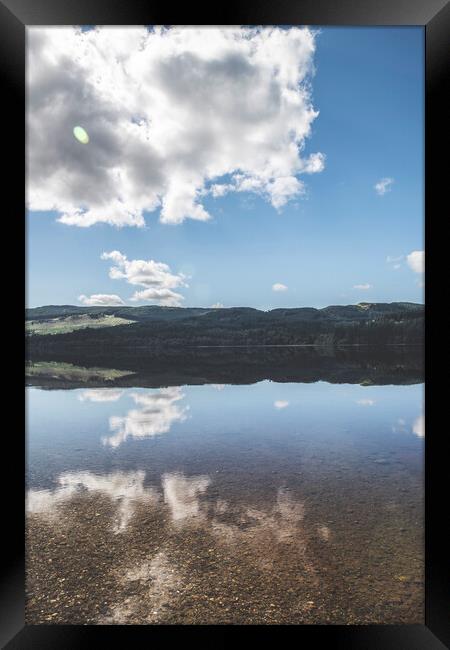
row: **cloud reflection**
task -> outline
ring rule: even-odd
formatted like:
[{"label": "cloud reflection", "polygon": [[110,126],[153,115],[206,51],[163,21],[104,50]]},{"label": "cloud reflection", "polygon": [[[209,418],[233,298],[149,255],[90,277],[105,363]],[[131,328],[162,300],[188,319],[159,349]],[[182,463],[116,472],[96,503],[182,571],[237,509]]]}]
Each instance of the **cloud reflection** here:
[{"label": "cloud reflection", "polygon": [[58,507],[66,503],[76,495],[86,491],[92,494],[97,494],[109,498],[118,505],[113,525],[113,533],[123,532],[127,527],[135,509],[138,504],[155,505],[160,499],[158,492],[153,488],[144,486],[145,472],[139,471],[125,473],[119,472],[103,475],[98,475],[88,471],[63,473],[58,479],[59,486],[54,490],[28,490],[26,507],[29,513],[42,515],[51,518],[58,514]]},{"label": "cloud reflection", "polygon": [[317,533],[320,539],[321,539],[328,542],[330,540],[331,532],[329,527],[325,525],[321,525],[317,526]]},{"label": "cloud reflection", "polygon": [[303,501],[296,499],[287,488],[278,488],[275,504],[267,510],[251,506],[241,508],[237,514],[236,523],[230,523],[221,519],[220,515],[230,512],[230,505],[221,500],[216,509],[216,516],[211,519],[212,532],[223,542],[238,544],[249,543],[254,544],[264,538],[268,544],[275,542],[280,543],[294,541],[300,542],[299,527],[305,516],[305,507]]},{"label": "cloud reflection", "polygon": [[52,519],[58,517],[61,507],[75,497],[85,494],[109,498],[116,506],[112,527],[115,534],[126,530],[138,506],[156,507],[164,503],[171,524],[177,527],[194,524],[205,526],[220,541],[226,543],[252,543],[264,537],[268,543],[299,542],[299,527],[305,516],[304,502],[296,498],[288,488],[278,488],[275,503],[267,508],[250,505],[234,505],[229,501],[219,498],[212,501],[202,499],[212,482],[210,476],[202,475],[188,477],[179,472],[164,473],[161,478],[161,488],[145,485],[145,471],[119,472],[101,475],[87,471],[62,473],[58,479],[58,486],[52,490],[29,490],[27,496],[27,512]]},{"label": "cloud reflection", "polygon": [[143,616],[142,611],[142,593],[133,594],[117,604],[112,610],[111,614],[99,622],[106,624],[126,624],[132,622],[137,616],[140,623],[155,623],[159,621],[160,617],[171,603],[173,599],[183,586],[183,579],[166,552],[160,551],[150,560],[146,560],[125,571],[120,581],[122,587],[129,589],[129,583],[137,584],[144,590],[145,600],[148,605]]},{"label": "cloud reflection", "polygon": [[412,430],[415,435],[420,438],[424,438],[425,436],[425,419],[424,414],[421,414],[413,423]]},{"label": "cloud reflection", "polygon": [[412,433],[416,436],[420,438],[425,438],[425,417],[422,412],[409,426],[404,418],[398,418],[396,422],[392,427],[392,433]]},{"label": "cloud reflection", "polygon": [[123,394],[122,390],[113,389],[109,388],[101,388],[97,389],[93,389],[85,390],[77,397],[80,401],[103,402],[113,402],[118,401]]},{"label": "cloud reflection", "polygon": [[289,401],[283,400],[276,400],[274,403],[274,407],[278,409],[283,409],[289,406]]},{"label": "cloud reflection", "polygon": [[102,444],[117,448],[129,438],[142,439],[156,436],[168,432],[175,422],[182,422],[186,419],[188,407],[181,407],[176,403],[185,397],[180,387],[171,387],[155,391],[150,391],[142,393],[132,393],[130,396],[139,408],[130,410],[126,416],[110,416],[109,425],[111,431],[116,432],[111,436],[102,438]]},{"label": "cloud reflection", "polygon": [[177,473],[164,474],[162,478],[162,485],[164,493],[164,501],[169,506],[173,522],[182,522],[192,518],[198,518],[201,514],[200,495],[205,493],[212,480],[207,476],[200,476],[187,478],[183,474]]}]

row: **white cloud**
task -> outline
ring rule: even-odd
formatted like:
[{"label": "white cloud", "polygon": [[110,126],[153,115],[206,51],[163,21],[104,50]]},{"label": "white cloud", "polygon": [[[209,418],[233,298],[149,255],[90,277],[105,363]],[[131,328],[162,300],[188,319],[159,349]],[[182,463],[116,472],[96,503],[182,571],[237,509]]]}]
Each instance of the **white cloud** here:
[{"label": "white cloud", "polygon": [[110,267],[109,274],[110,279],[125,279],[129,284],[145,287],[140,291],[136,291],[129,300],[135,301],[147,301],[166,306],[179,306],[184,299],[182,295],[172,290],[178,287],[188,287],[185,274],[173,274],[167,264],[150,260],[129,260],[120,251],[112,251],[102,253],[101,259],[106,260],[110,259],[114,262],[114,266]]},{"label": "white cloud", "polygon": [[78,297],[78,301],[85,305],[90,306],[115,306],[124,305],[125,303],[118,295],[114,294],[93,294],[89,296],[83,294]]},{"label": "white cloud", "polygon": [[285,285],[281,283],[276,283],[272,285],[272,290],[276,292],[283,292],[288,290],[288,287]]},{"label": "white cloud", "polygon": [[[293,175],[283,176],[270,180],[250,176],[240,173],[235,173],[232,178],[232,183],[218,184],[214,184],[208,189],[214,198],[222,197],[229,192],[252,192],[258,194],[270,202],[278,210],[282,208],[290,199],[305,193],[305,184]],[[299,173],[314,173],[321,172],[325,166],[325,155],[321,153],[315,153],[310,155],[308,159],[301,161],[299,167]]]},{"label": "white cloud", "polygon": [[323,171],[325,167],[325,155],[319,152],[318,153],[314,153],[310,155],[308,159],[304,160],[302,163],[302,171],[305,173],[315,173]]},{"label": "white cloud", "polygon": [[386,258],[386,263],[390,265],[393,270],[397,270],[401,268],[402,264],[403,261],[405,257],[404,255],[392,256],[388,255]]},{"label": "white cloud", "polygon": [[222,303],[218,302],[216,303],[212,305],[211,304],[211,308],[222,308],[225,306]]},{"label": "white cloud", "polygon": [[140,291],[136,291],[130,299],[132,301],[148,301],[163,306],[181,306],[181,301],[185,299],[183,296],[168,289],[153,289],[151,288]]},{"label": "white cloud", "polygon": [[224,196],[227,192],[232,191],[233,191],[234,187],[233,185],[229,184],[213,184],[210,188],[210,192],[214,198],[218,198]]},{"label": "white cloud", "polygon": [[[177,224],[188,218],[206,221],[210,216],[201,202],[204,195],[222,196],[229,191],[249,191],[259,193],[277,209],[305,190],[297,176],[323,170],[324,155],[316,152],[302,158],[317,113],[312,106],[311,89],[315,36],[309,28],[159,27],[149,30],[143,27],[100,27],[87,31],[70,27],[31,27],[28,31],[27,84],[28,181],[27,202],[31,210],[55,210],[63,223],[86,227],[102,221],[117,226],[144,226],[144,212],[160,209],[160,221]],[[74,126],[83,127],[90,141],[83,145],[73,135]]]},{"label": "white cloud", "polygon": [[390,191],[391,191],[394,180],[395,179],[387,177],[381,179],[374,185],[374,189],[375,189],[378,195],[382,196],[386,193]]},{"label": "white cloud", "polygon": [[372,406],[376,403],[375,400],[371,399],[359,399],[361,400],[357,400],[356,403],[363,406]]},{"label": "white cloud", "polygon": [[278,400],[274,402],[274,407],[278,409],[283,409],[289,406],[289,401],[282,400]]},{"label": "white cloud", "polygon": [[389,254],[386,258],[386,262],[389,263],[394,263],[401,262],[404,258],[404,256],[403,255],[395,256],[389,256]]},{"label": "white cloud", "polygon": [[353,285],[353,289],[362,290],[368,290],[374,286],[368,283],[362,283],[364,284],[359,284]]},{"label": "white cloud", "polygon": [[410,268],[416,273],[424,273],[425,267],[425,251],[414,251],[407,255],[407,262]]}]

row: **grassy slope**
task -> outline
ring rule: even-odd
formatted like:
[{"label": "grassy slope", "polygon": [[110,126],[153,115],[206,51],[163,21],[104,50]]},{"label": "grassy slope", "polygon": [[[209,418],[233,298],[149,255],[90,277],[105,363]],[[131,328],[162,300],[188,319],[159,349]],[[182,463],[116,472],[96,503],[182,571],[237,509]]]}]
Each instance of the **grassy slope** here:
[{"label": "grassy slope", "polygon": [[49,320],[40,319],[38,320],[26,320],[26,332],[33,335],[63,334],[86,328],[100,328],[117,326],[130,324],[136,321],[126,319],[109,314],[94,318],[87,314],[78,314],[80,315],[62,316],[56,317]]}]

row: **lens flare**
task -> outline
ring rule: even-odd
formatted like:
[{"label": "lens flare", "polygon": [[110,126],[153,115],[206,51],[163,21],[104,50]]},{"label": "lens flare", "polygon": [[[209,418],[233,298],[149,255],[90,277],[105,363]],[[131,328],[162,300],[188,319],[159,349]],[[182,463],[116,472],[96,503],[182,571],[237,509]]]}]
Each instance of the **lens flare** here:
[{"label": "lens flare", "polygon": [[89,141],[89,136],[88,134],[84,128],[80,126],[75,126],[73,130],[73,133],[75,137],[79,142],[83,144],[87,144]]}]

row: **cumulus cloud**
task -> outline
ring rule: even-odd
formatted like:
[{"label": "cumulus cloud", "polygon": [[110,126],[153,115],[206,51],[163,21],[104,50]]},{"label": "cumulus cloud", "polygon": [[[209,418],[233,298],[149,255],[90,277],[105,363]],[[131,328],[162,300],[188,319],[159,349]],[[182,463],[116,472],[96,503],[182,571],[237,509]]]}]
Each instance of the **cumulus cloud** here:
[{"label": "cumulus cloud", "polygon": [[285,285],[281,283],[275,283],[274,285],[273,283],[272,290],[275,292],[283,292],[288,290],[288,287]]},{"label": "cumulus cloud", "polygon": [[308,159],[304,160],[301,165],[301,170],[305,173],[317,173],[322,171],[325,167],[325,154],[318,152],[310,155]]},{"label": "cumulus cloud", "polygon": [[129,260],[120,251],[112,251],[102,253],[101,260],[112,260],[114,264],[109,271],[109,278],[114,279],[123,279],[132,285],[145,287],[141,291],[136,291],[129,300],[136,301],[148,301],[164,306],[179,306],[184,299],[182,295],[172,290],[178,287],[188,287],[185,274],[173,274],[167,264],[150,260]]},{"label": "cumulus cloud", "polygon": [[368,290],[374,286],[368,283],[362,283],[364,284],[359,284],[353,285],[353,289],[362,290]]},{"label": "cumulus cloud", "polygon": [[283,409],[289,406],[289,401],[281,400],[276,400],[274,403],[274,407],[278,409]]},{"label": "cumulus cloud", "polygon": [[217,309],[222,308],[225,306],[222,303],[218,302],[216,303],[212,305],[211,304],[211,308]]},{"label": "cumulus cloud", "polygon": [[425,251],[413,251],[407,255],[407,262],[410,268],[416,273],[424,273],[425,267]]},{"label": "cumulus cloud", "polygon": [[[55,210],[63,223],[85,227],[101,222],[119,226],[144,226],[144,213],[159,210],[161,222],[176,224],[188,218],[204,221],[211,217],[201,201],[206,195],[221,196],[230,191],[258,193],[277,209],[305,191],[299,175],[322,171],[325,157],[322,153],[303,154],[317,113],[312,104],[311,91],[315,35],[309,28],[159,27],[118,28],[100,27],[86,31],[70,27],[33,27],[28,30],[27,87],[27,203],[31,210]],[[75,126],[82,127],[88,136],[77,141],[73,132]]]},{"label": "cumulus cloud", "polygon": [[392,178],[387,177],[379,180],[374,186],[374,188],[378,195],[382,196],[386,193],[392,189],[392,184],[394,183],[394,179]]},{"label": "cumulus cloud", "polygon": [[83,294],[78,297],[78,301],[85,305],[90,306],[118,306],[126,304],[118,295],[114,294],[93,294],[89,296]]},{"label": "cumulus cloud", "polygon": [[[392,269],[397,270],[401,267],[404,260],[411,270],[418,274],[423,274],[425,271],[425,252],[422,250],[416,250],[405,256],[404,255],[394,256],[387,256],[386,263],[392,265]],[[417,286],[423,288],[424,284],[423,280],[419,279],[417,282]]]},{"label": "cumulus cloud", "polygon": [[183,296],[168,289],[163,289],[151,288],[140,291],[136,291],[130,299],[132,301],[146,301],[155,303],[164,306],[181,306],[181,301],[185,299]]},{"label": "cumulus cloud", "polygon": [[360,399],[356,401],[356,403],[362,406],[372,406],[376,403],[375,400],[366,398],[362,399]]}]

